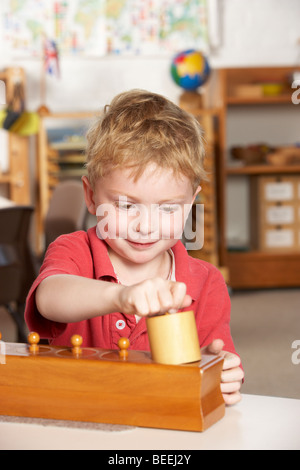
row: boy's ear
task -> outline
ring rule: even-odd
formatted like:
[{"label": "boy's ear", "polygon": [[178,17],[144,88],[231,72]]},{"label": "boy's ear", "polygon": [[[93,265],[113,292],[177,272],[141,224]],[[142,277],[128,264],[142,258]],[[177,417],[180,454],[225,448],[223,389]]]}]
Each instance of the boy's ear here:
[{"label": "boy's ear", "polygon": [[96,209],[94,199],[94,192],[87,177],[83,175],[82,180],[85,200],[87,208],[90,214],[95,215],[96,215]]},{"label": "boy's ear", "polygon": [[202,190],[201,186],[198,186],[193,196],[193,204],[197,196],[201,191]]}]

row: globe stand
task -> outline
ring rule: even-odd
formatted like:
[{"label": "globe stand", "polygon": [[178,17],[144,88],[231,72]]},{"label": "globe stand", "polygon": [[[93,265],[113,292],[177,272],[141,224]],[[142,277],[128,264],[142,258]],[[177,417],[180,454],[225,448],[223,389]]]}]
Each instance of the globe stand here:
[{"label": "globe stand", "polygon": [[179,106],[186,111],[192,114],[203,108],[203,97],[199,92],[195,91],[186,91],[180,96],[179,101]]}]

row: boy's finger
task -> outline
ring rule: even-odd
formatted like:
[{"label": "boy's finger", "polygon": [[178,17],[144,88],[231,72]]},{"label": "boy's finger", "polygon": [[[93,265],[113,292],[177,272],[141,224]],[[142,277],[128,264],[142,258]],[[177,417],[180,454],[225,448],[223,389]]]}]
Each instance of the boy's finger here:
[{"label": "boy's finger", "polygon": [[170,288],[170,292],[172,295],[172,310],[177,310],[181,308],[185,298],[186,294],[186,286],[184,283],[176,282],[172,282],[169,284]]},{"label": "boy's finger", "polygon": [[190,306],[191,305],[193,301],[191,296],[187,295],[186,294],[182,305],[181,304],[181,308],[185,308]]},{"label": "boy's finger", "polygon": [[223,371],[221,375],[221,382],[224,383],[235,382],[239,382],[243,380],[244,376],[244,372],[239,367],[232,369]]},{"label": "boy's finger", "polygon": [[238,382],[221,383],[221,392],[224,393],[230,393],[239,392],[241,388],[241,381],[236,381]]},{"label": "boy's finger", "polygon": [[150,286],[151,288],[147,291],[145,295],[147,299],[148,303],[148,309],[149,309],[148,313],[151,315],[157,314],[161,312],[162,310],[162,304],[160,296],[154,286]]},{"label": "boy's finger", "polygon": [[225,403],[227,406],[231,406],[236,404],[240,402],[242,399],[242,395],[239,393],[241,392],[233,392],[235,393],[230,393],[228,394],[224,393],[223,396]]},{"label": "boy's finger", "polygon": [[185,296],[182,303],[181,304],[178,308],[171,308],[169,311],[170,314],[175,313],[177,313],[179,309],[181,309],[185,308],[190,307],[193,301],[191,297],[192,296],[186,295]]},{"label": "boy's finger", "polygon": [[235,368],[240,366],[241,365],[241,361],[240,357],[235,354],[231,353],[226,353],[224,357],[223,371],[224,370],[226,370]]},{"label": "boy's finger", "polygon": [[220,339],[216,339],[209,345],[205,348],[206,353],[214,354],[217,355],[221,353],[223,349],[224,345],[224,342]]},{"label": "boy's finger", "polygon": [[160,312],[162,312],[162,313],[170,310],[173,306],[173,298],[170,291],[166,289],[167,290],[163,289],[165,290],[161,290],[158,292],[158,296],[160,304]]}]

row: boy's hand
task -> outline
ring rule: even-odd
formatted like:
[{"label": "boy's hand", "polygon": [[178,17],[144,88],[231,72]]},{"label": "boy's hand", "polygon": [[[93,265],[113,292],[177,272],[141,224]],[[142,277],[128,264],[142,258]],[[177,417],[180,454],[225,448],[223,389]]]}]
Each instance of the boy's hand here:
[{"label": "boy's hand", "polygon": [[223,371],[221,377],[221,390],[226,405],[233,405],[239,402],[241,399],[240,389],[244,378],[244,373],[240,366],[241,362],[240,358],[235,354],[223,351],[224,344],[222,340],[214,340],[210,345],[205,348],[205,352],[222,356],[224,358]]},{"label": "boy's hand", "polygon": [[182,308],[189,307],[192,302],[191,296],[186,295],[186,285],[183,283],[164,280],[160,278],[154,278],[132,286],[125,286],[120,290],[118,298],[119,310],[120,311],[125,314],[137,315],[143,317],[156,314],[176,311]]}]

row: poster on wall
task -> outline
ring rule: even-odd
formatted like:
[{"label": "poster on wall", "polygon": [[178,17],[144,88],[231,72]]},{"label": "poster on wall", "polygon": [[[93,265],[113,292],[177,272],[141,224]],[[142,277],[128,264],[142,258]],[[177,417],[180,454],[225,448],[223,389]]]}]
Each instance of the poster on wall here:
[{"label": "poster on wall", "polygon": [[43,41],[45,37],[55,41],[58,47],[60,55],[76,56],[139,55],[160,55],[174,53],[181,50],[192,48],[200,49],[205,52],[208,48],[207,0],[1,0],[0,7],[0,35],[2,43],[12,56],[34,57],[41,58]]}]

